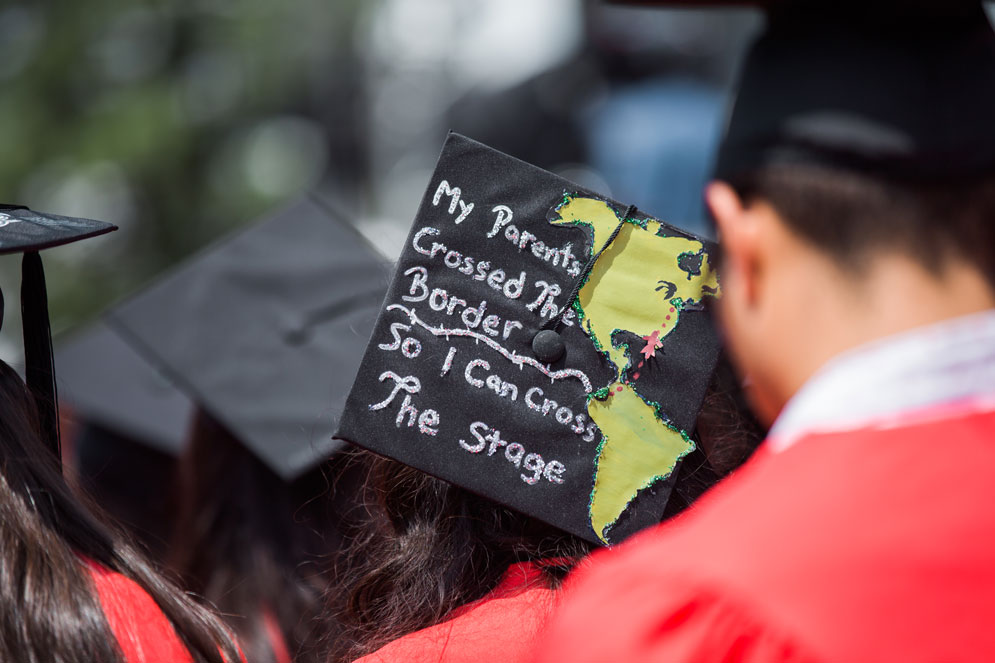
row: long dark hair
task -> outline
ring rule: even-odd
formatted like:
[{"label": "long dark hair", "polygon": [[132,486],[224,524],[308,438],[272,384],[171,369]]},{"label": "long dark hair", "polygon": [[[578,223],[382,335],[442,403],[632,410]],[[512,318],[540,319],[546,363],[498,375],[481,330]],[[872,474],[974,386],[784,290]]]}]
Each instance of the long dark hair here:
[{"label": "long dark hair", "polygon": [[197,663],[233,663],[239,660],[238,649],[218,620],[159,575],[144,557],[70,491],[61,474],[57,458],[41,441],[36,406],[23,381],[5,362],[0,365],[0,563],[0,660],[25,663],[89,661],[95,663],[122,663],[125,659],[104,613],[87,567],[88,559],[132,579],[154,599]]},{"label": "long dark hair", "polygon": [[[365,510],[350,533],[352,540],[339,562],[338,583],[329,597],[329,610],[338,630],[328,636],[329,662],[347,662],[367,654],[400,637],[443,621],[454,609],[481,598],[496,587],[508,566],[516,562],[537,561],[549,586],[556,587],[570,569],[589,552],[592,544],[393,460],[357,448],[352,460],[367,471]],[[699,447],[683,460],[663,517],[675,516],[750,455],[763,437],[763,430],[749,412],[728,361],[722,360],[704,401],[695,438]]]},{"label": "long dark hair", "polygon": [[276,648],[285,643],[293,660],[299,663],[317,660],[310,643],[319,628],[325,583],[318,564],[329,548],[335,546],[335,532],[322,509],[329,504],[322,498],[327,489],[321,468],[289,485],[247,449],[228,429],[202,410],[197,411],[179,468],[179,512],[170,555],[170,566],[181,575],[188,587],[216,604],[241,642],[247,663],[272,663],[277,659]]}]

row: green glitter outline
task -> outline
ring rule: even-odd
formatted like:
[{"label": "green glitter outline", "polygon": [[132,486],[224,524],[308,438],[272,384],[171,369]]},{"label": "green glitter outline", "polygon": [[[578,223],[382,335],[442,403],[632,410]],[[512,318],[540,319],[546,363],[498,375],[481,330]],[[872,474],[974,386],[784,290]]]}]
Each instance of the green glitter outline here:
[{"label": "green glitter outline", "polygon": [[[703,243],[698,242],[701,244],[701,248],[697,251],[687,251],[679,253],[677,257],[678,268],[687,273],[687,280],[691,281],[693,276],[699,276],[700,278],[708,254]],[[680,262],[685,256],[690,257],[698,256],[699,254],[702,258],[702,261],[699,267],[699,273],[695,274],[680,267]]]}]

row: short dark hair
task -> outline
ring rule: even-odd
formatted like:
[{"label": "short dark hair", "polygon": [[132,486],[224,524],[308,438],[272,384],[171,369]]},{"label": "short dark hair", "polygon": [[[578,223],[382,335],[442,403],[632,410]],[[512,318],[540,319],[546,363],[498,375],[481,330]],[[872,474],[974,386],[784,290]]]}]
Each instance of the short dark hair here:
[{"label": "short dark hair", "polygon": [[730,183],[745,201],[762,199],[770,203],[793,231],[824,251],[844,267],[859,272],[881,251],[900,252],[914,259],[937,276],[954,261],[963,260],[980,272],[991,287],[995,290],[995,174],[964,180],[944,182],[899,181],[871,174],[813,166],[768,167]]}]

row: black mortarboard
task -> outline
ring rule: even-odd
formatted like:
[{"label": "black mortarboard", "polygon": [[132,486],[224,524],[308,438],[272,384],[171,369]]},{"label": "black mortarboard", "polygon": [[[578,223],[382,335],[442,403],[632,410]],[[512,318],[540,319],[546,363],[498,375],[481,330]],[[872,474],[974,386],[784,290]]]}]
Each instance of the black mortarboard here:
[{"label": "black mortarboard", "polygon": [[743,6],[764,8],[768,13],[768,26],[745,58],[738,95],[716,164],[716,178],[734,180],[764,166],[807,164],[865,171],[891,177],[938,180],[965,178],[992,171],[995,166],[995,37],[980,0],[752,0],[617,0],[611,3],[676,7]]},{"label": "black mortarboard", "polygon": [[164,559],[165,544],[173,534],[177,462],[189,434],[194,407],[190,399],[104,322],[98,321],[65,339],[57,337],[55,349],[63,444],[71,448],[73,469],[78,485],[116,521],[124,526],[158,559]]},{"label": "black mortarboard", "polygon": [[980,0],[878,0],[870,3],[851,0],[771,0],[712,2],[697,0],[660,0],[636,3],[675,6],[747,5],[768,9],[768,27],[746,56],[735,106],[717,159],[716,178],[734,180],[766,166],[807,164],[864,171],[890,177],[936,180],[966,178],[989,172],[995,167],[995,37]]},{"label": "black mortarboard", "polygon": [[720,349],[705,304],[718,293],[708,242],[455,133],[450,135],[423,199],[352,390],[337,436],[466,488],[591,541],[613,541],[661,519],[679,459],[695,448],[690,436]]},{"label": "black mortarboard", "polygon": [[385,292],[389,272],[383,258],[342,218],[332,213],[320,199],[310,195],[284,209],[271,218],[214,245],[108,314],[107,323],[213,418],[224,425],[270,468],[288,481],[297,478],[333,452],[338,445],[331,438]]},{"label": "black mortarboard", "polygon": [[980,2],[963,0],[857,3],[844,1],[779,3],[769,14],[768,27],[745,59],[737,99],[718,157],[716,177],[733,181],[753,170],[769,166],[806,164],[871,172],[881,176],[932,180],[969,178],[995,169],[995,36]]},{"label": "black mortarboard", "polygon": [[61,401],[70,406],[75,418],[89,425],[95,425],[113,432],[122,438],[138,441],[159,452],[174,456],[180,453],[187,435],[194,407],[190,399],[159,370],[102,320],[57,345],[54,353],[59,366],[58,385]]},{"label": "black mortarboard", "polygon": [[[36,399],[43,436],[58,458],[61,458],[58,424],[57,395],[45,279],[39,251],[103,234],[115,230],[116,226],[95,220],[36,212],[23,206],[0,205],[0,254],[23,253],[22,270],[21,305],[23,336],[25,351],[25,381]],[[3,300],[0,294],[0,324],[2,324]]]}]

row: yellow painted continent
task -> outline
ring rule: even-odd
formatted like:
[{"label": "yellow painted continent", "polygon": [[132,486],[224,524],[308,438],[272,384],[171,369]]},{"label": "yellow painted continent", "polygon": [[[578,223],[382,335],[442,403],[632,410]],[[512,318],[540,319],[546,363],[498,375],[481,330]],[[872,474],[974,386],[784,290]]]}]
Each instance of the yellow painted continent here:
[{"label": "yellow painted continent", "polygon": [[[671,301],[677,299],[687,302],[700,301],[708,288],[713,293],[718,291],[717,277],[707,257],[703,258],[699,275],[693,275],[679,268],[679,257],[686,253],[696,254],[705,250],[701,242],[682,237],[657,235],[662,224],[649,220],[645,227],[629,222],[623,224],[617,236],[598,259],[579,294],[578,301],[584,315],[585,327],[608,354],[614,365],[621,371],[628,364],[624,348],[612,346],[612,333],[617,330],[626,330],[642,336],[660,330],[659,338],[663,338],[677,326],[680,310],[672,306]],[[588,225],[593,229],[595,251],[604,245],[621,220],[605,201],[588,198],[572,198],[558,209],[560,218],[554,224]]]},{"label": "yellow painted continent", "polygon": [[677,431],[663,424],[658,418],[653,408],[644,402],[629,385],[613,386],[610,396],[605,401],[591,399],[588,409],[589,414],[601,430],[604,438],[598,462],[590,508],[591,526],[601,539],[606,541],[606,530],[615,522],[638,492],[671,473],[680,458],[694,449],[694,445]]},{"label": "yellow painted continent", "polygon": [[[567,197],[557,210],[553,225],[585,225],[593,230],[592,254],[605,246],[578,295],[583,328],[608,355],[620,378],[630,362],[625,346],[615,346],[611,336],[620,329],[653,339],[656,344],[675,329],[685,305],[700,302],[705,295],[717,296],[720,284],[701,242],[683,237],[658,235],[662,224],[648,219],[643,225],[626,219],[619,229],[620,218],[606,202],[594,198]],[[592,528],[605,541],[605,532],[619,517],[638,492],[660,478],[668,476],[680,458],[694,446],[657,416],[653,408],[645,403],[629,384],[616,382],[609,386],[611,396],[605,401],[591,399],[587,411],[604,435],[597,466],[590,508]],[[701,256],[697,269],[681,269],[681,256]],[[617,237],[607,243],[618,227]]]}]

